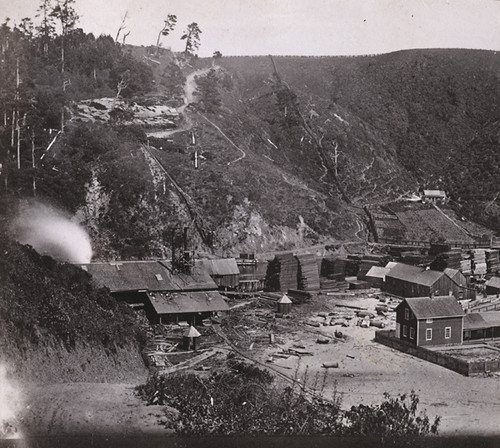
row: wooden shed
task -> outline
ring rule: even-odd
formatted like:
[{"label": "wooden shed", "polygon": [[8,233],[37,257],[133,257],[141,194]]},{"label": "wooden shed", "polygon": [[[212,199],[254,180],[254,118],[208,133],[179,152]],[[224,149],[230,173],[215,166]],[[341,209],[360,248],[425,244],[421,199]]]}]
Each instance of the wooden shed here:
[{"label": "wooden shed", "polygon": [[190,350],[191,348],[196,351],[196,350],[198,346],[198,340],[201,335],[195,327],[191,325],[184,333],[183,336],[184,347],[186,350]]},{"label": "wooden shed", "polygon": [[240,272],[235,258],[227,258],[223,259],[204,259],[196,260],[195,265],[197,265],[208,273],[217,285],[219,289],[225,290],[228,289],[234,290],[239,283]]},{"label": "wooden shed", "polygon": [[204,319],[227,312],[229,308],[222,295],[217,291],[195,291],[161,292],[150,292],[146,293],[147,297],[146,310],[150,320],[156,323],[176,323],[180,321],[185,321],[192,325],[200,325]]},{"label": "wooden shed", "polygon": [[425,297],[405,298],[396,308],[396,337],[416,346],[446,345],[459,344],[463,342],[464,313],[461,306],[453,296],[442,296],[433,298]]},{"label": "wooden shed", "polygon": [[389,269],[384,267],[378,266],[372,266],[365,276],[365,280],[374,288],[382,288],[385,281],[385,277]]},{"label": "wooden shed", "polygon": [[474,313],[467,313],[464,319],[464,340],[483,340],[496,338],[500,337],[500,311],[486,311],[488,312]]},{"label": "wooden shed", "polygon": [[500,277],[492,277],[487,281],[485,285],[486,287],[486,293],[490,295],[493,295],[500,294]]},{"label": "wooden shed", "polygon": [[402,297],[426,297],[453,294],[455,284],[444,272],[428,270],[415,266],[397,263],[386,273],[384,291]]},{"label": "wooden shed", "polygon": [[283,294],[283,295],[277,303],[277,309],[278,313],[287,314],[291,312],[292,308],[292,302],[290,298],[285,294]]}]

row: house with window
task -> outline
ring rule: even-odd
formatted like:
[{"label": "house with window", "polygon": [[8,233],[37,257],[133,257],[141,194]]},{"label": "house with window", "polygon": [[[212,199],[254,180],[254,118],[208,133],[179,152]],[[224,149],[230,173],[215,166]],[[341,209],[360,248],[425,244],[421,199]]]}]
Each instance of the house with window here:
[{"label": "house with window", "polygon": [[416,346],[450,345],[463,343],[464,312],[454,296],[437,296],[435,297],[416,297],[404,299],[396,308],[396,337],[409,343]]},{"label": "house with window", "polygon": [[442,204],[447,202],[447,196],[445,192],[441,190],[424,190],[423,193],[422,198],[422,202],[435,204],[440,203]]}]

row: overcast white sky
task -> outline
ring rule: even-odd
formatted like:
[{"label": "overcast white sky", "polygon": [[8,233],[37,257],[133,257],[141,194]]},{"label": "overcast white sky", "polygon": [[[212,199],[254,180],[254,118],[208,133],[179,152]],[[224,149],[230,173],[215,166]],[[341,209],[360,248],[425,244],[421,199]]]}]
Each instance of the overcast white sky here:
[{"label": "overcast white sky", "polygon": [[[124,14],[128,9],[129,17],[126,24],[130,33],[126,43],[153,45],[168,13],[178,16],[177,31],[162,40],[164,46],[180,51],[183,47],[179,39],[182,30],[189,23],[196,21],[202,30],[200,56],[209,56],[217,49],[224,55],[286,54],[303,55],[334,55],[382,53],[407,48],[468,48],[500,50],[500,0],[76,0],[76,9],[80,17],[79,27],[96,35],[105,34],[115,35]],[[17,23],[22,17],[34,17],[40,0],[0,0],[0,20],[9,17]]]}]

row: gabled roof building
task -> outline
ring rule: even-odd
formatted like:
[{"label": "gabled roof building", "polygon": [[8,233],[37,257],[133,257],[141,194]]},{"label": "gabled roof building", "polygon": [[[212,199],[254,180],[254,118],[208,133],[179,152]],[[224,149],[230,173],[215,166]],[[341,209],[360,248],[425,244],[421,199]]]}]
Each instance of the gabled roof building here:
[{"label": "gabled roof building", "polygon": [[492,277],[487,281],[485,285],[486,287],[486,293],[492,295],[496,294],[500,294],[500,277]]},{"label": "gabled roof building", "polygon": [[437,297],[417,297],[404,299],[396,308],[396,337],[416,346],[448,345],[461,344],[463,340],[464,313],[461,306],[453,296],[441,296]]},{"label": "gabled roof building", "polygon": [[96,283],[100,286],[109,288],[112,294],[119,299],[135,305],[144,306],[149,317],[153,322],[164,323],[174,321],[187,321],[194,324],[215,313],[228,311],[228,307],[223,297],[219,294],[216,284],[202,264],[195,263],[190,273],[175,272],[170,262],[164,259],[156,261],[124,261],[105,263],[92,263],[80,265],[82,269],[90,273]]}]

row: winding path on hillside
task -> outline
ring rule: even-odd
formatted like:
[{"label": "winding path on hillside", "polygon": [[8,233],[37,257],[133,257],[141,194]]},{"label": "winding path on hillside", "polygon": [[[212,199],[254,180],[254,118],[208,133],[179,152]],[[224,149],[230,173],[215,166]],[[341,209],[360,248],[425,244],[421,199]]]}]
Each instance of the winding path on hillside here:
[{"label": "winding path on hillside", "polygon": [[241,153],[241,156],[227,163],[227,165],[230,165],[235,163],[245,158],[246,156],[246,152],[237,146],[220,128],[214,123],[206,117],[201,114],[199,115],[203,118],[215,128],[231,145]]}]

